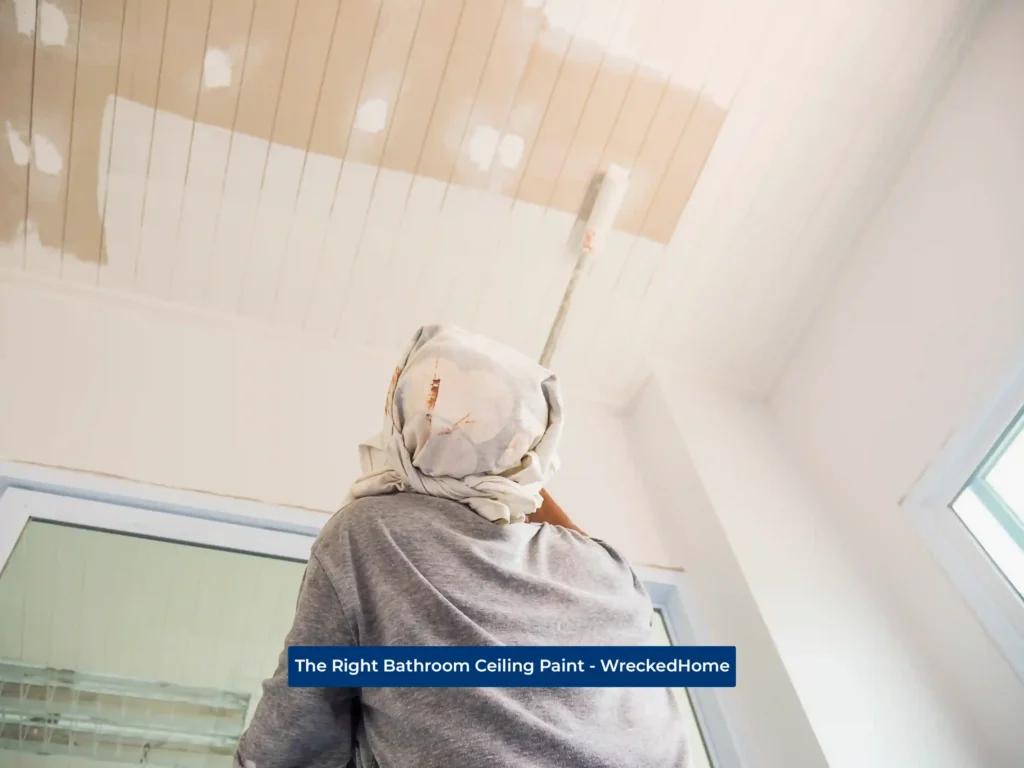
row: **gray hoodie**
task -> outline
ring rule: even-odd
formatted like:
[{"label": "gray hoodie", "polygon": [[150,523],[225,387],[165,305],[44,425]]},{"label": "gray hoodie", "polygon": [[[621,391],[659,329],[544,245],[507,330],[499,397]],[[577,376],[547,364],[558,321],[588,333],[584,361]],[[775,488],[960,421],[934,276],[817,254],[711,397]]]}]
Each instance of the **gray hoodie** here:
[{"label": "gray hoodie", "polygon": [[252,768],[344,768],[351,763],[362,768],[534,768],[579,766],[583,768],[672,768],[687,765],[683,719],[670,690],[649,688],[347,688],[323,689],[287,687],[287,645],[642,645],[652,643],[652,605],[643,587],[623,557],[605,543],[552,525],[524,523],[500,526],[487,521],[459,503],[412,493],[360,498],[332,517],[315,542],[300,592],[295,619],[274,676],[265,682],[263,696],[239,746],[235,764]]}]

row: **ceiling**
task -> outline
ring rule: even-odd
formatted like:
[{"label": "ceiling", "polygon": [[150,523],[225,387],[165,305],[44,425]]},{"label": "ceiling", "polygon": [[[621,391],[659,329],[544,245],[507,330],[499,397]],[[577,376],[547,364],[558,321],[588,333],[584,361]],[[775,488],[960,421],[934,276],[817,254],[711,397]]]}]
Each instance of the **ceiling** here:
[{"label": "ceiling", "polygon": [[622,402],[642,380],[651,357],[664,357],[744,391],[763,392],[772,384],[881,195],[955,62],[982,0],[547,0],[39,0],[14,0],[0,4],[0,123],[0,267],[242,316],[397,352],[422,322],[457,322],[539,355],[573,266],[570,236],[596,176],[613,163],[631,169],[631,182],[613,233],[584,276],[554,366],[607,401]]}]

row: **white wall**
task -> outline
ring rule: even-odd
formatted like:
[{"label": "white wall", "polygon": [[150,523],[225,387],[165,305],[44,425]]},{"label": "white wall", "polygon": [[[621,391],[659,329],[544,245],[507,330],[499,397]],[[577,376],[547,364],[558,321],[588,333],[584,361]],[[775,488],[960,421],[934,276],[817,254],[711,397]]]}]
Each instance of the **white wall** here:
[{"label": "white wall", "polygon": [[859,554],[862,572],[871,573],[908,643],[928,659],[936,682],[991,754],[987,766],[1018,765],[1024,752],[1024,688],[917,535],[900,503],[952,433],[990,397],[1010,367],[1024,358],[1024,3],[1006,1],[990,11],[935,116],[778,387],[773,403],[780,425],[828,495],[828,514]]},{"label": "white wall", "polygon": [[661,512],[666,541],[687,565],[687,578],[699,605],[701,617],[712,634],[708,641],[737,646],[737,688],[718,692],[724,709],[745,724],[747,733],[738,734],[741,749],[749,745],[750,766],[765,768],[814,768],[827,765],[824,755],[734,551],[695,466],[671,406],[671,397],[660,382],[652,379],[640,393],[629,423],[630,441],[640,462],[651,494]]},{"label": "white wall", "polygon": [[[676,484],[676,509],[693,540],[687,550],[705,550],[704,558],[722,560],[730,550],[741,576],[728,575],[729,582],[745,583],[791,684],[786,686],[782,672],[773,670],[759,631],[743,635],[739,619],[756,631],[754,620],[737,612],[731,632],[722,639],[762,655],[760,674],[772,678],[763,689],[747,693],[749,704],[756,700],[762,728],[791,726],[800,741],[788,748],[803,755],[767,764],[899,768],[913,765],[969,768],[986,765],[946,701],[941,698],[914,653],[895,629],[864,568],[853,558],[830,520],[830,505],[777,434],[767,407],[709,390],[684,386],[676,373],[661,372],[661,386],[670,419],[662,419],[660,429],[677,428],[700,484],[679,484],[677,479],[686,474],[685,459],[669,470],[669,482]],[[719,610],[726,599],[739,606],[736,587],[723,594],[721,563],[714,579],[704,580],[721,591],[714,600]],[[699,558],[692,563],[695,579],[702,568]],[[799,724],[809,723],[813,735]]]},{"label": "white wall", "polygon": [[[356,445],[380,427],[387,384],[396,360],[252,322],[227,319],[166,305],[82,290],[0,271],[0,458],[103,473],[150,483],[333,512],[358,472]],[[628,453],[621,419],[569,394],[562,471],[551,486],[553,494],[586,531],[606,538],[637,563],[672,566],[680,564],[664,547],[654,524],[655,516]]]}]

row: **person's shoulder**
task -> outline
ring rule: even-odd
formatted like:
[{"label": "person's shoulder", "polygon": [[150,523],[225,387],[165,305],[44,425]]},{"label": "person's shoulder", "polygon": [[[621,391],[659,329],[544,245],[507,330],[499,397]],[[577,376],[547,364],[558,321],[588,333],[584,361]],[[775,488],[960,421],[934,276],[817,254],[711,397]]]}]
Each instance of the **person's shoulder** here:
[{"label": "person's shoulder", "polygon": [[452,515],[461,516],[462,506],[455,502],[413,493],[396,493],[356,499],[334,514],[324,527],[319,538],[332,540],[376,534],[382,531],[397,531],[409,528],[422,528],[428,525],[443,524],[451,520]]}]

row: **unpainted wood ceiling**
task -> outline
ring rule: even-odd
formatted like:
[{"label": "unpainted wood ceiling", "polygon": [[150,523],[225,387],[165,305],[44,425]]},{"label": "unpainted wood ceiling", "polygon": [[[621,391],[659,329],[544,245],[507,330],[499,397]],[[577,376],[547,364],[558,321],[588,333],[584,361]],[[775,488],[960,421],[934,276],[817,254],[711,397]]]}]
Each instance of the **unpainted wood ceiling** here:
[{"label": "unpainted wood ceiling", "polygon": [[585,278],[554,365],[600,396],[618,402],[635,390],[652,355],[698,367],[743,389],[761,391],[771,383],[898,165],[966,39],[982,2],[967,0],[547,0],[6,0],[0,7],[0,123],[0,268],[251,317],[356,343],[399,348],[422,322],[458,322],[538,355],[573,266],[570,234],[599,174],[612,163],[631,169],[631,183],[613,234]]}]

